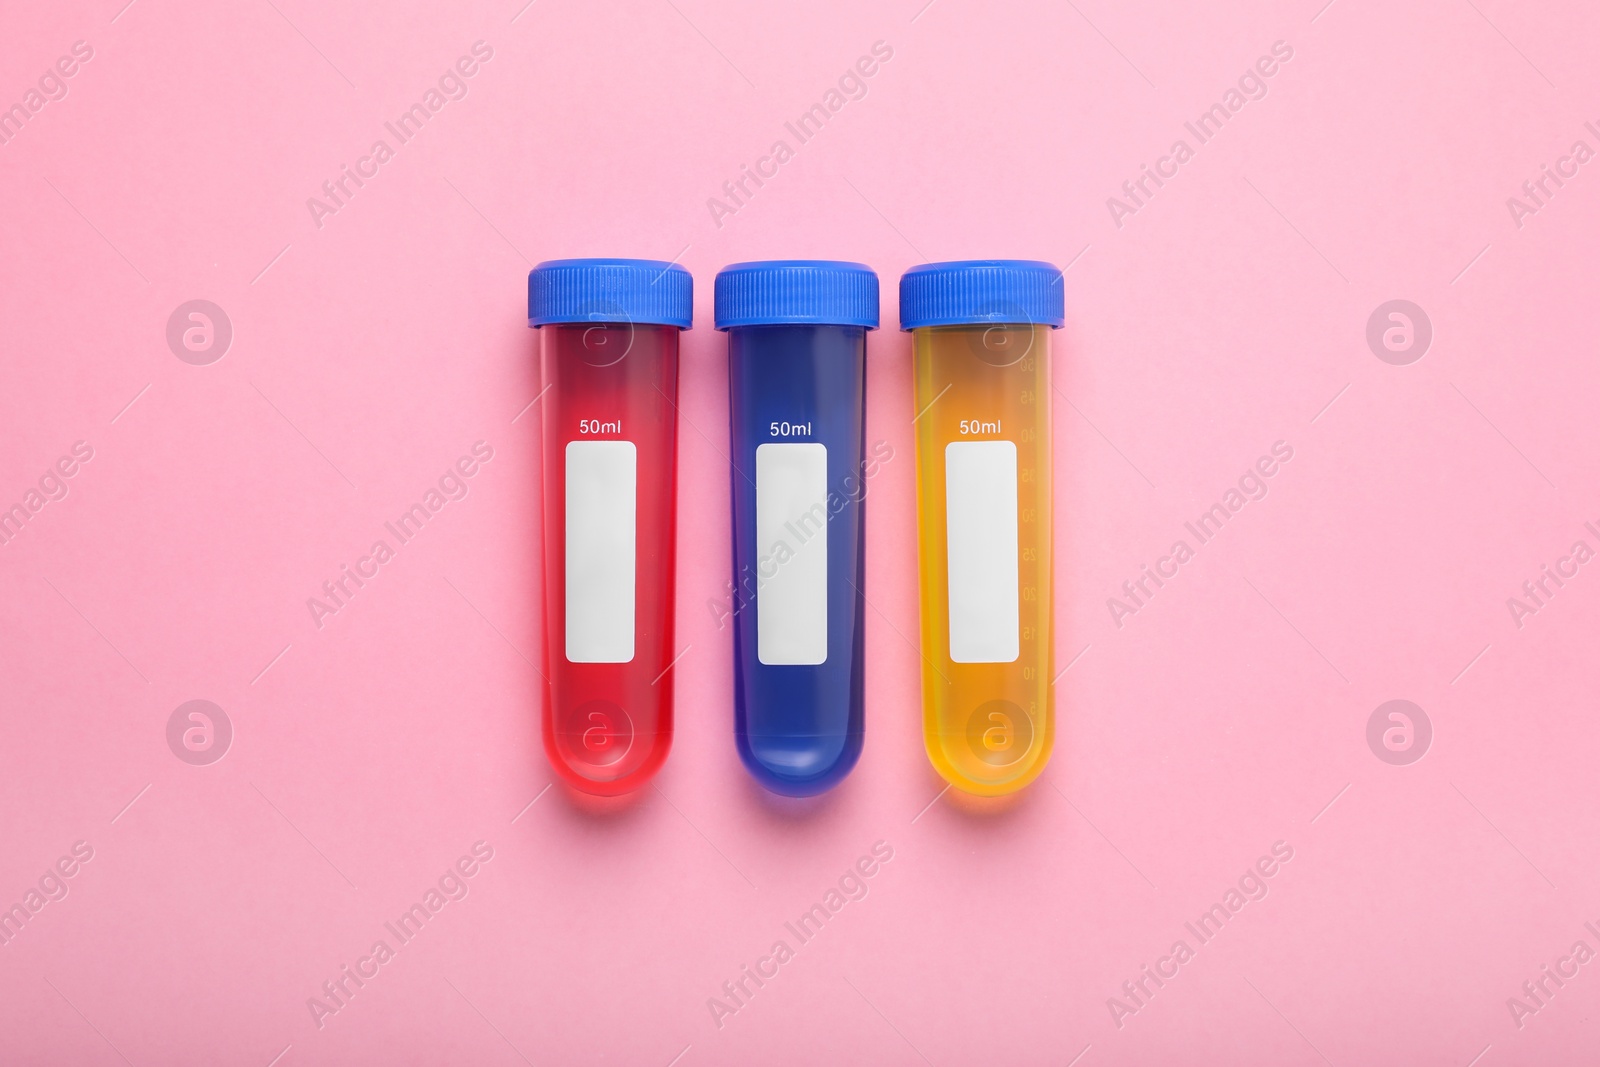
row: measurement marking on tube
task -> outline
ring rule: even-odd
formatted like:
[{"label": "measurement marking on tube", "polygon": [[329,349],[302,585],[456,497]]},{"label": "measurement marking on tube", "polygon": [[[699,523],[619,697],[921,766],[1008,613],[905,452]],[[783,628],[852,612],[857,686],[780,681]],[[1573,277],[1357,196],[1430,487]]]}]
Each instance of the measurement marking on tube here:
[{"label": "measurement marking on tube", "polygon": [[583,434],[620,434],[622,430],[622,420],[605,421],[594,419],[579,419],[579,432]]},{"label": "measurement marking on tube", "polygon": [[1002,430],[1002,420],[989,421],[971,420],[962,419],[959,424],[959,432],[965,435],[982,434],[1000,434]]},{"label": "measurement marking on tube", "polygon": [[772,421],[770,425],[769,436],[777,437],[812,436],[812,423],[808,421],[803,423],[792,423],[785,421]]}]

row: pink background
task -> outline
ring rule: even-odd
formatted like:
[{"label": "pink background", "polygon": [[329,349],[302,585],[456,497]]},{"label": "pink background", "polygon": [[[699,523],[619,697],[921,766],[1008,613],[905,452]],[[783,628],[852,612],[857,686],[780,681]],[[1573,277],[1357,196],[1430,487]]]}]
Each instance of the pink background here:
[{"label": "pink background", "polygon": [[[1594,5],[1480,0],[993,4],[969,0],[763,5],[663,0],[363,4],[101,0],[10,5],[0,37],[0,105],[15,102],[79,39],[94,55],[0,152],[5,211],[0,506],[12,506],[80,439],[94,456],[0,553],[0,904],[17,903],[78,840],[94,855],[0,952],[0,1061],[25,1064],[522,1063],[1535,1064],[1595,1056],[1600,963],[1590,961],[1537,1012],[1515,1017],[1506,1002],[1600,923],[1594,713],[1600,570],[1589,563],[1519,628],[1505,602],[1600,521],[1593,314],[1600,166],[1591,162],[1519,227],[1505,202],[1600,120]],[[870,340],[869,435],[896,450],[869,496],[868,747],[845,785],[813,803],[777,802],[754,787],[732,749],[730,640],[706,606],[728,574],[725,341],[709,327],[714,270],[761,257],[859,258],[881,272],[885,329]],[[662,775],[630,803],[594,806],[555,789],[539,743],[538,406],[523,279],[532,261],[589,254],[679,258],[698,280],[682,375],[678,739]],[[1039,257],[1066,265],[1067,325],[1055,338],[1058,737],[1047,774],[1010,804],[959,804],[927,765],[919,725],[909,342],[894,328],[898,274],[924,259]],[[305,605],[479,439],[495,457],[398,557],[319,630]],[[1106,603],[1280,439],[1294,459],[1134,616],[1116,625]],[[469,886],[320,1028],[306,1005],[478,840],[494,849]],[[718,227],[706,205],[880,39],[894,58],[746,204]],[[1277,40],[1294,59],[1120,229],[1105,202],[1169,148]],[[1253,864],[1281,840],[1294,859],[1134,1015],[1108,1006]],[[225,759],[191,767],[167,747],[168,716],[193,698],[216,702],[235,729]],[[1435,333],[1421,361],[1390,366],[1367,347],[1367,317],[1391,298],[1419,303]],[[1421,761],[1394,767],[1368,749],[1367,718],[1392,698],[1419,704],[1435,733]],[[222,306],[235,335],[220,361],[191,366],[168,349],[167,318],[197,297]],[[384,129],[480,39],[494,55],[408,145]],[[880,840],[894,858],[805,946],[784,930]],[[319,229],[305,202],[382,137],[397,152]],[[707,1003],[782,938],[798,952],[720,1028]]]}]

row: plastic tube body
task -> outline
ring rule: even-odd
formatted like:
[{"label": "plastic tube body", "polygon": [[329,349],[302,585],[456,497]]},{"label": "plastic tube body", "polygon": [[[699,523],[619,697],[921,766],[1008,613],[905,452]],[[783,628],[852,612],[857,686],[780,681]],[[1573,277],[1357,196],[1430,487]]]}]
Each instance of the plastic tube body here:
[{"label": "plastic tube body", "polygon": [[934,766],[953,786],[978,795],[1001,795],[1022,788],[1042,771],[1053,745],[1050,387],[1049,327],[1024,325],[937,326],[913,329],[922,654],[925,746]]},{"label": "plastic tube body", "polygon": [[863,746],[863,665],[864,499],[869,471],[864,453],[865,328],[859,326],[763,325],[729,329],[729,358],[734,581],[729,600],[735,652],[735,735],[740,758],[763,787],[785,795],[810,796],[836,785],[855,765]]},{"label": "plastic tube body", "polygon": [[671,743],[673,723],[675,504],[679,328],[661,325],[574,323],[545,325],[539,330],[542,377],[544,553],[547,699],[543,719],[544,742],[552,766],[567,783],[590,794],[615,795],[634,790],[651,777],[664,761]]}]

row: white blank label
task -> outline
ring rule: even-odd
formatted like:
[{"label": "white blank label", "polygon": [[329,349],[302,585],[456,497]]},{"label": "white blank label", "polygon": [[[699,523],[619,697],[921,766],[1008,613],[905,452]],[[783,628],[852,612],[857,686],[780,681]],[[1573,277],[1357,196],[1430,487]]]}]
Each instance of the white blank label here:
[{"label": "white blank label", "polygon": [[1019,604],[1017,472],[1016,445],[1009,441],[950,442],[945,449],[950,659],[958,663],[1013,663],[1019,656]]},{"label": "white blank label", "polygon": [[758,445],[756,456],[757,645],[759,661],[765,665],[815,665],[825,662],[827,654],[827,448],[819,443],[778,443]]},{"label": "white blank label", "polygon": [[634,658],[635,605],[637,448],[631,441],[569,441],[565,451],[565,651],[568,661],[576,663],[626,663]]}]

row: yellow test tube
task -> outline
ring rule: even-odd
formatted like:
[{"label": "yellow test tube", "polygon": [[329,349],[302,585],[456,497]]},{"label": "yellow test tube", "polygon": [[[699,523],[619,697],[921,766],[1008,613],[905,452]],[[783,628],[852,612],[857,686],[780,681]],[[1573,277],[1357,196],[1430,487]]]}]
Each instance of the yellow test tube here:
[{"label": "yellow test tube", "polygon": [[1022,789],[1044,769],[1053,745],[1053,594],[1050,404],[1050,337],[1064,322],[1062,274],[1055,266],[1039,261],[999,260],[924,264],[902,275],[900,293],[902,328],[913,334],[924,739],[932,765],[955,787],[975,795],[996,796]]}]

